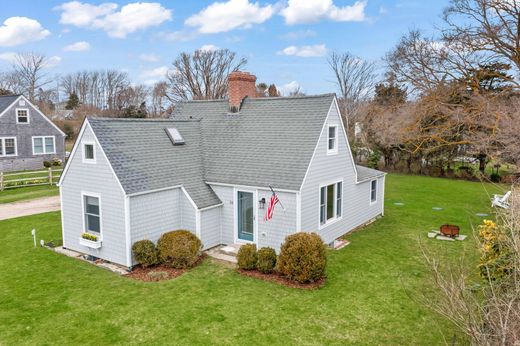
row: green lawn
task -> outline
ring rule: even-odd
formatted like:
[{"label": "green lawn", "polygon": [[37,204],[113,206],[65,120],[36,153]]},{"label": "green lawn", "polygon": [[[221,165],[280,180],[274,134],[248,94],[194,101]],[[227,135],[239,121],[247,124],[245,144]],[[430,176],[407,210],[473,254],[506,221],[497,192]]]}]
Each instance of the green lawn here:
[{"label": "green lawn", "polygon": [[[37,185],[39,186],[20,187],[5,189],[4,191],[0,191],[0,204],[43,197],[58,195],[60,190],[54,185],[53,186],[47,185]],[[48,177],[47,168],[42,168],[41,170],[31,171],[7,172],[5,177],[5,181],[20,179],[26,179],[23,184],[33,183],[37,180],[38,182],[43,181],[48,182]],[[53,172],[53,181],[57,182],[61,173],[62,172]],[[62,166],[58,167],[52,167],[52,171],[63,170]],[[33,173],[38,172],[40,173]]]},{"label": "green lawn", "polygon": [[[56,212],[0,222],[0,242],[3,246],[0,262],[0,345],[43,344],[207,344],[280,344],[431,345],[444,344],[443,333],[450,340],[456,329],[408,296],[428,291],[426,269],[422,264],[417,243],[420,237],[428,247],[445,248],[446,259],[467,252],[474,259],[473,240],[452,243],[426,239],[426,231],[448,222],[461,224],[463,233],[470,234],[470,225],[479,222],[475,212],[490,212],[486,188],[493,194],[496,188],[478,183],[409,176],[391,175],[387,178],[386,203],[386,216],[363,230],[348,236],[352,243],[341,251],[329,251],[328,279],[324,288],[314,291],[291,289],[274,284],[240,276],[233,270],[209,260],[177,279],[158,283],[136,282],[83,262],[62,256],[45,249],[33,249],[30,230],[37,227],[39,239],[51,240],[60,238],[60,214]],[[432,211],[436,206],[444,207],[444,211]],[[405,206],[396,206],[393,202],[404,202]]]},{"label": "green lawn", "polygon": [[53,186],[47,185],[36,186],[28,187],[7,189],[3,191],[0,191],[0,204],[32,199],[51,196],[59,195],[59,189],[54,184]]}]

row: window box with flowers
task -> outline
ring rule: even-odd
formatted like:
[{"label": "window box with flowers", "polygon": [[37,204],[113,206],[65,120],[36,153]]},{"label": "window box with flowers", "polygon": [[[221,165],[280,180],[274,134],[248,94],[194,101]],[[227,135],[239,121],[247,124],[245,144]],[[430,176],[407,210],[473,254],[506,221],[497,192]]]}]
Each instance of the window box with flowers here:
[{"label": "window box with flowers", "polygon": [[81,245],[86,246],[93,249],[97,249],[101,248],[102,244],[102,242],[99,238],[98,236],[88,233],[83,233],[80,238],[79,241]]}]

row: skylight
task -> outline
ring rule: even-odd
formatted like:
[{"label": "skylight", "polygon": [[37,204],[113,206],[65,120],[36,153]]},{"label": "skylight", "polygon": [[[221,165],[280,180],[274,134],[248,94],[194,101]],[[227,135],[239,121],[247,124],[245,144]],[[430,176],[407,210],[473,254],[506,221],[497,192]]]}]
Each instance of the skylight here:
[{"label": "skylight", "polygon": [[165,130],[168,136],[174,145],[181,145],[185,144],[185,143],[184,139],[176,128],[166,128]]}]

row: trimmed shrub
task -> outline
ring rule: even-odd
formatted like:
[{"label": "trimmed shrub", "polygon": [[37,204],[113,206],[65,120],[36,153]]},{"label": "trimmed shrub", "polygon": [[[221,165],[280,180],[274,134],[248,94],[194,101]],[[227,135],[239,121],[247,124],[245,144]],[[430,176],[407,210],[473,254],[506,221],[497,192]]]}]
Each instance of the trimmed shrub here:
[{"label": "trimmed shrub", "polygon": [[237,256],[237,264],[240,269],[248,270],[252,270],[256,269],[257,259],[257,250],[255,244],[245,244],[240,247]]},{"label": "trimmed shrub", "polygon": [[259,249],[257,253],[257,269],[261,272],[267,274],[271,273],[273,271],[276,264],[277,256],[275,250],[269,247],[264,247]]},{"label": "trimmed shrub", "polygon": [[174,268],[181,269],[192,267],[196,262],[200,254],[202,243],[196,236],[189,231],[185,230],[177,230],[170,232],[164,233],[160,238],[157,244],[157,247],[159,255],[159,259],[169,266]]},{"label": "trimmed shrub", "polygon": [[50,168],[52,165],[52,163],[48,161],[43,161],[43,166],[46,168]]},{"label": "trimmed shrub", "polygon": [[287,237],[281,249],[277,264],[277,270],[283,275],[291,279],[301,283],[307,283],[316,281],[320,279],[324,276],[327,261],[326,252],[326,247],[319,235],[315,233],[310,233],[300,232]]},{"label": "trimmed shrub", "polygon": [[159,260],[158,259],[158,255],[156,247],[152,241],[148,240],[141,240],[134,243],[132,247],[132,251],[136,261],[144,267],[148,267],[153,265],[158,264]]}]

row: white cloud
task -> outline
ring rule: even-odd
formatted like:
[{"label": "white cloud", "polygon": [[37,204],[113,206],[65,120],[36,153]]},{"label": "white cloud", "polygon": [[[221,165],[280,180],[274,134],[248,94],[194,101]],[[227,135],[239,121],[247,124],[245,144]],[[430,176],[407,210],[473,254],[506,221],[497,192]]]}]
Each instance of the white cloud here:
[{"label": "white cloud", "polygon": [[47,59],[47,62],[45,66],[47,68],[52,68],[60,64],[62,58],[58,56],[52,56]]},{"label": "white cloud", "polygon": [[89,50],[91,47],[89,43],[85,41],[79,41],[72,44],[68,45],[63,48],[64,51],[70,51],[74,52],[83,51]]},{"label": "white cloud", "polygon": [[185,22],[186,25],[198,28],[199,33],[207,34],[225,32],[239,28],[249,28],[254,24],[260,24],[271,18],[275,11],[273,5],[267,5],[263,7],[258,3],[250,3],[249,0],[229,0],[226,2],[215,2],[196,14],[188,18]]},{"label": "white cloud", "polygon": [[220,49],[218,46],[211,44],[207,44],[200,47],[199,50],[204,51],[214,51]]},{"label": "white cloud", "polygon": [[140,77],[143,79],[148,79],[146,80],[154,79],[158,79],[165,78],[167,74],[170,69],[166,66],[161,66],[156,68],[144,70],[140,73]]},{"label": "white cloud", "polygon": [[291,56],[306,57],[320,57],[326,55],[327,51],[325,44],[318,45],[296,46],[289,46],[278,52],[278,54],[283,55]]},{"label": "white cloud", "polygon": [[160,56],[157,55],[152,53],[148,54],[144,53],[139,56],[139,58],[140,60],[148,62],[157,62],[160,60]]},{"label": "white cloud", "polygon": [[291,24],[310,23],[325,19],[336,21],[362,21],[366,19],[364,11],[367,4],[367,0],[356,1],[353,5],[349,5],[341,7],[337,7],[332,0],[288,0],[288,6],[281,11],[281,15],[284,17],[287,24]]},{"label": "white cloud", "polygon": [[159,25],[166,21],[171,20],[171,11],[165,8],[159,3],[136,2],[127,4],[117,11],[118,5],[114,3],[103,3],[99,5],[94,5],[77,1],[71,1],[58,6],[57,9],[62,11],[60,19],[60,23],[84,28],[104,30],[110,37],[119,38],[125,38],[127,35],[136,31]]},{"label": "white cloud", "polygon": [[160,39],[163,39],[169,41],[182,42],[189,41],[196,38],[196,37],[200,35],[195,31],[181,30],[182,31],[166,32],[162,32],[157,35]]},{"label": "white cloud", "polygon": [[297,91],[301,91],[301,87],[299,83],[297,81],[293,81],[291,82],[286,84],[280,87],[277,87],[278,91],[284,96],[290,95],[292,93]]},{"label": "white cloud", "polygon": [[41,40],[50,35],[50,31],[43,28],[38,21],[25,17],[10,17],[5,20],[0,28],[0,46],[14,46],[22,44]]}]

